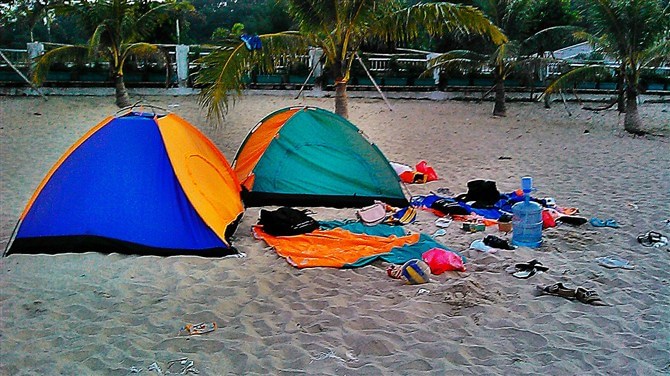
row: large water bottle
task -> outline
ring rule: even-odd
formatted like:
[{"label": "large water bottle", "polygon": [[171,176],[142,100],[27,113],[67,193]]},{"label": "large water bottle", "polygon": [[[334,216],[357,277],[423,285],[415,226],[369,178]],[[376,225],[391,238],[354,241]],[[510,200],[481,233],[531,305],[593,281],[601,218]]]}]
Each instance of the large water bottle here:
[{"label": "large water bottle", "polygon": [[521,183],[524,196],[524,201],[519,202],[512,206],[513,218],[513,223],[512,244],[514,245],[535,248],[539,247],[542,242],[542,206],[538,203],[530,200],[530,194],[532,190],[532,177],[523,177]]}]

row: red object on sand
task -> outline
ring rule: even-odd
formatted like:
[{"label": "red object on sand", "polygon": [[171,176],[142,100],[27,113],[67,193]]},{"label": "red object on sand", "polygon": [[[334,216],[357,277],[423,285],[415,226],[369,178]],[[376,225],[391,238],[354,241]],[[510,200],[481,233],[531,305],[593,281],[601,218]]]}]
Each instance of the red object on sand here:
[{"label": "red object on sand", "polygon": [[411,184],[422,184],[431,181],[438,180],[439,178],[434,170],[431,166],[427,165],[427,161],[420,161],[416,166],[416,170],[410,171],[405,171],[399,174],[400,177],[403,182]]},{"label": "red object on sand", "polygon": [[434,170],[431,166],[427,165],[427,161],[420,161],[416,166],[416,170],[426,175],[426,182],[431,181],[438,180],[439,178]]},{"label": "red object on sand", "polygon": [[555,220],[551,214],[549,210],[543,210],[542,213],[543,228],[545,228],[556,227],[556,223]]},{"label": "red object on sand", "polygon": [[433,248],[421,254],[423,259],[429,266],[433,275],[438,275],[446,271],[464,271],[466,270],[461,257],[455,253],[439,248]]}]

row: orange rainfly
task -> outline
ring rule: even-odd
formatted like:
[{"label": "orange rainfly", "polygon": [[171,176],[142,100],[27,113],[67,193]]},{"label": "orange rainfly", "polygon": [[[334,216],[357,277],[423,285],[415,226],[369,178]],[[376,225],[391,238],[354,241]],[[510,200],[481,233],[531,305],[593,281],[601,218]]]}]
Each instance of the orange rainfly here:
[{"label": "orange rainfly", "polygon": [[274,137],[276,137],[279,131],[286,121],[292,117],[295,112],[301,110],[301,108],[293,108],[271,117],[264,122],[260,122],[252,129],[250,134],[246,141],[240,148],[240,154],[236,156],[236,159],[233,167],[241,184],[250,190],[253,185],[253,177],[252,172],[261,157],[268,147]]},{"label": "orange rainfly", "polygon": [[156,119],[175,173],[191,203],[207,225],[223,238],[229,224],[235,220],[244,209],[242,203],[239,199],[240,187],[238,180],[221,153],[211,141],[184,120],[172,114]]}]

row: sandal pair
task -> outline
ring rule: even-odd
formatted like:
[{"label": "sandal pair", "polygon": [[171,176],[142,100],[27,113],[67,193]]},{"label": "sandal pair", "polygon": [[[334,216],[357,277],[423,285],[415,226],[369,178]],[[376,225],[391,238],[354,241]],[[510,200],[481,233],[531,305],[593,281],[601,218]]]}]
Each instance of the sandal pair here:
[{"label": "sandal pair", "polygon": [[526,263],[520,263],[515,265],[515,271],[512,275],[517,278],[524,279],[529,278],[534,275],[538,272],[545,272],[549,270],[549,268],[542,265],[542,263],[534,259]]},{"label": "sandal pair", "polygon": [[607,306],[608,304],[604,302],[594,290],[590,290],[583,287],[578,287],[574,289],[565,287],[561,282],[559,282],[552,285],[543,287],[537,285],[537,288],[541,294],[556,296],[562,297],[569,300],[576,300],[585,304],[600,306]]},{"label": "sandal pair", "polygon": [[668,244],[668,238],[660,233],[655,231],[648,231],[647,233],[638,235],[637,240],[640,244],[646,247],[660,247],[664,246]]}]

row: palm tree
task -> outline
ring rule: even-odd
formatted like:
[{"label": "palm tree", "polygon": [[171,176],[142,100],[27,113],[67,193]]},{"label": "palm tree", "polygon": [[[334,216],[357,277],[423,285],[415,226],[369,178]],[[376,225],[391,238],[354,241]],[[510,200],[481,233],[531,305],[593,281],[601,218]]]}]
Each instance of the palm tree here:
[{"label": "palm tree", "polygon": [[405,7],[397,0],[288,0],[290,14],[300,30],[262,35],[263,51],[249,51],[242,42],[234,46],[224,46],[204,58],[201,62],[203,67],[195,82],[204,86],[201,96],[201,104],[208,108],[208,116],[222,117],[228,109],[230,92],[241,94],[245,74],[254,66],[269,72],[274,68],[272,57],[282,54],[294,55],[304,53],[307,46],[318,46],[324,51],[325,64],[332,73],[335,84],[335,112],[344,117],[348,116],[347,86],[352,65],[357,52],[363,42],[372,38],[378,38],[403,42],[415,39],[425,32],[431,35],[437,35],[447,32],[475,33],[486,35],[495,43],[503,43],[507,38],[482,13],[473,7],[457,5],[445,2],[422,4]]},{"label": "palm tree", "polygon": [[[583,15],[589,22],[591,32],[577,33],[577,37],[587,40],[597,52],[619,61],[615,71],[624,84],[625,109],[624,128],[627,132],[634,134],[644,134],[637,101],[640,91],[640,74],[646,69],[652,69],[670,61],[670,3],[664,0],[583,0]],[[594,64],[569,70],[563,74],[546,89],[545,93],[554,92],[569,84],[607,69],[603,64]]]},{"label": "palm tree", "polygon": [[[547,42],[560,42],[555,36],[576,28],[566,24],[569,18],[567,4],[559,0],[559,4],[549,1],[540,2],[535,0],[476,0],[472,2],[499,28],[508,36],[508,41],[498,45],[484,45],[482,51],[464,50],[454,50],[438,55],[429,62],[431,70],[440,67],[456,67],[461,69],[488,68],[491,72],[494,84],[492,90],[495,96],[493,116],[506,116],[506,98],[505,81],[510,75],[519,70],[528,70],[542,63],[542,54],[547,47]],[[545,20],[539,20],[546,7],[554,10],[552,14],[544,14]],[[543,27],[539,31],[536,27]]]},{"label": "palm tree", "polygon": [[116,101],[117,106],[124,107],[131,105],[130,99],[124,83],[124,66],[129,57],[148,58],[153,57],[163,60],[163,54],[157,45],[141,41],[157,24],[166,20],[165,12],[169,10],[190,9],[189,3],[171,1],[155,5],[129,0],[82,0],[73,5],[59,8],[60,11],[77,15],[92,33],[87,45],[73,45],[63,46],[53,49],[42,55],[36,63],[33,79],[34,83],[41,84],[44,80],[51,65],[56,62],[68,62],[74,59],[102,59],[110,63],[110,73],[114,80]]}]

